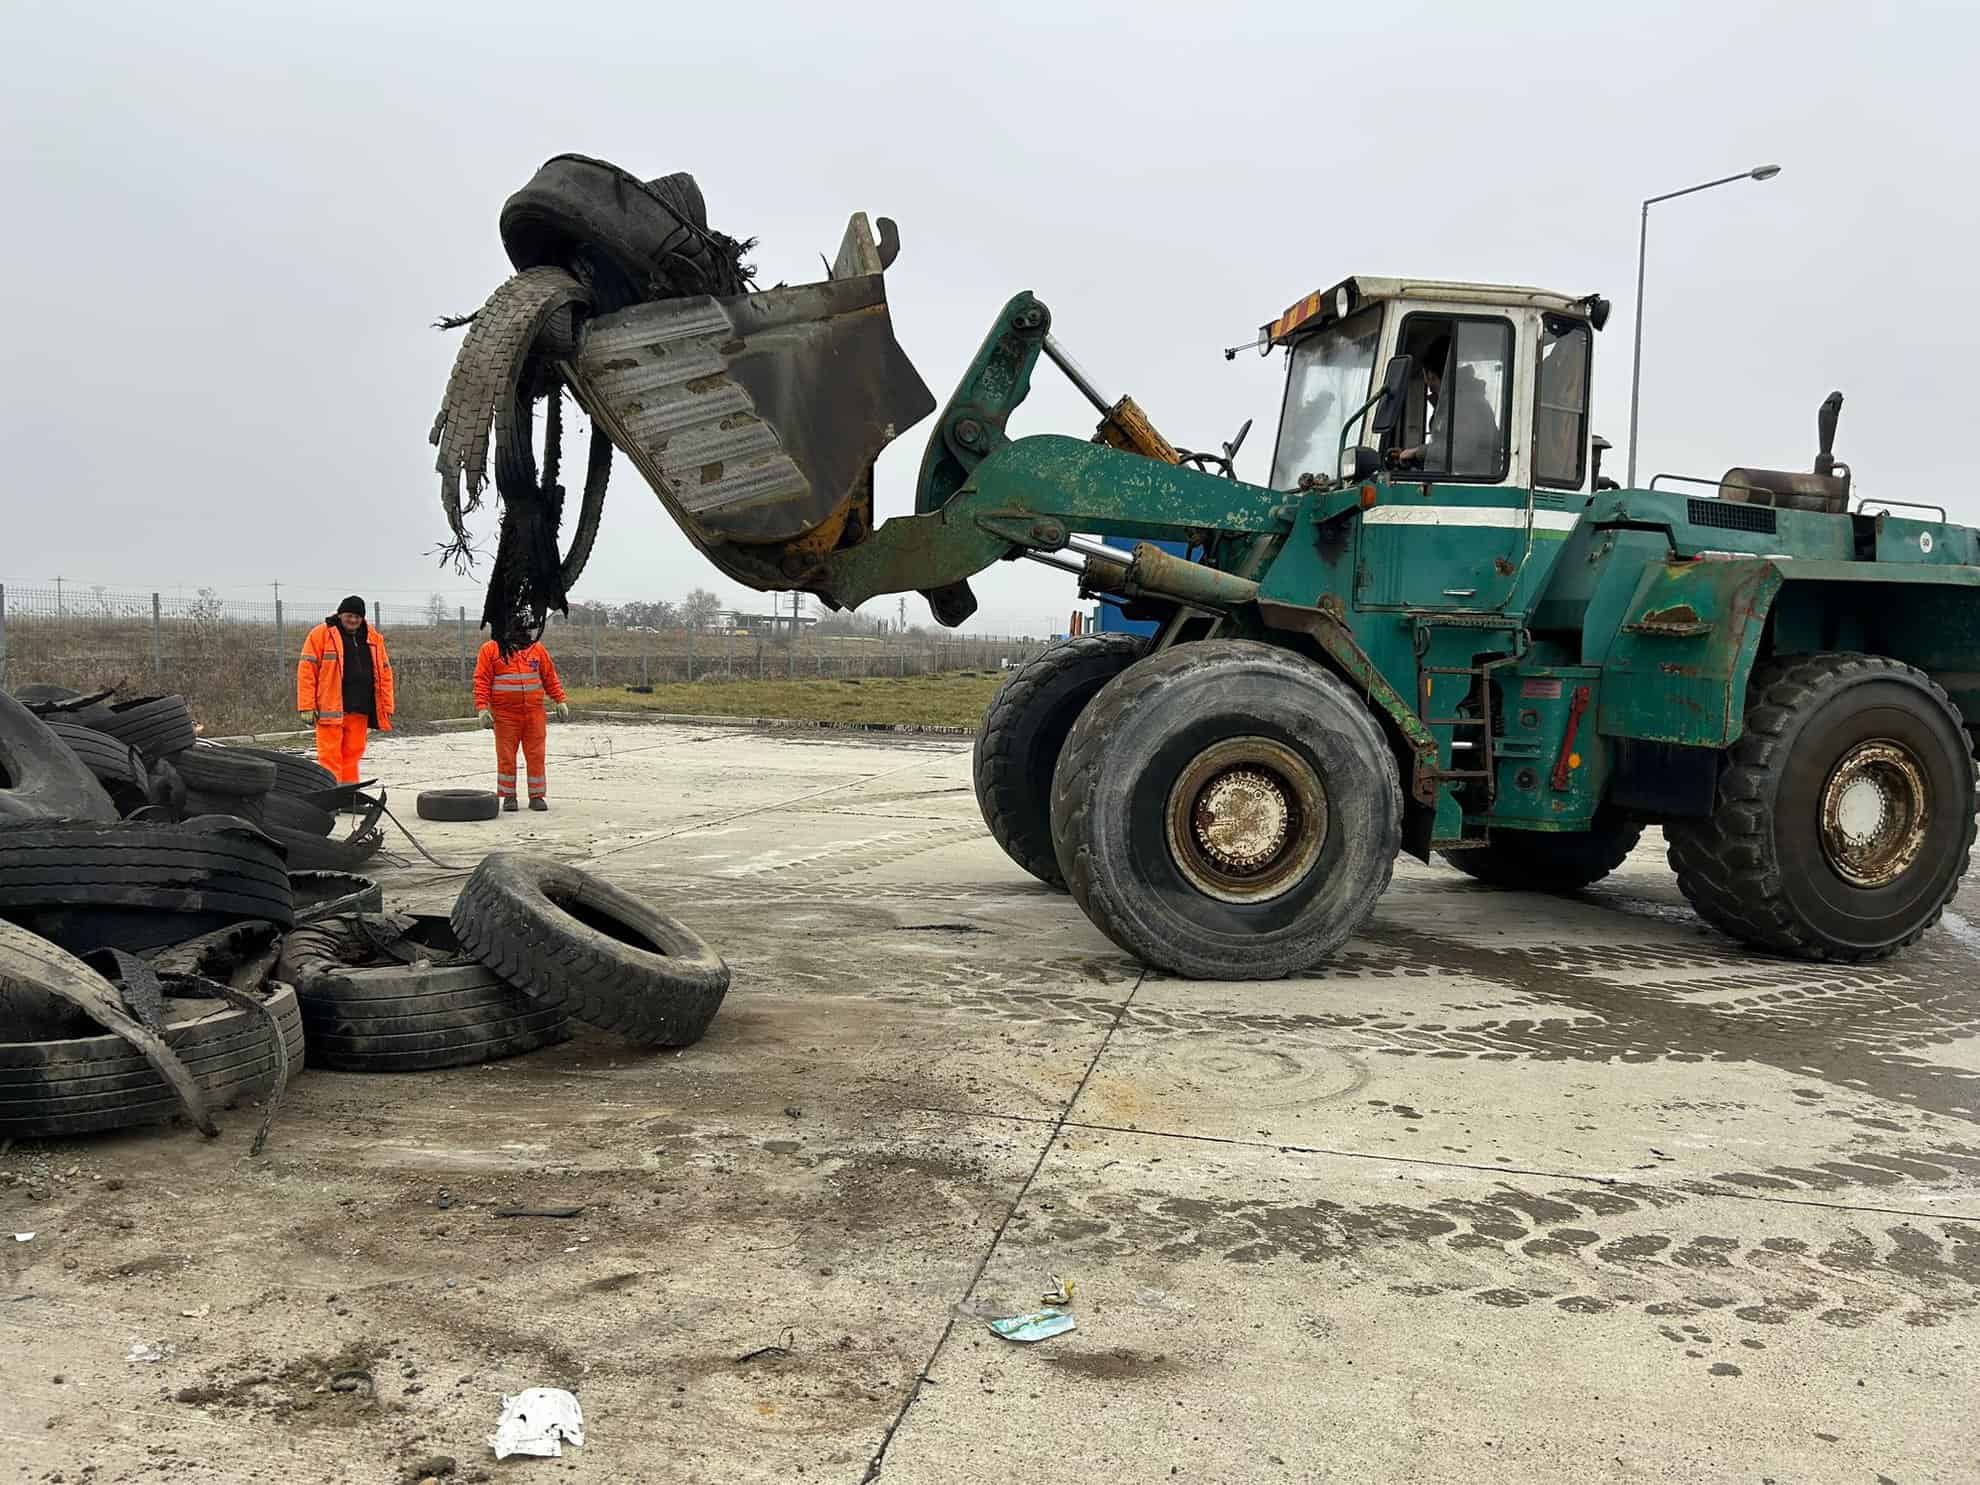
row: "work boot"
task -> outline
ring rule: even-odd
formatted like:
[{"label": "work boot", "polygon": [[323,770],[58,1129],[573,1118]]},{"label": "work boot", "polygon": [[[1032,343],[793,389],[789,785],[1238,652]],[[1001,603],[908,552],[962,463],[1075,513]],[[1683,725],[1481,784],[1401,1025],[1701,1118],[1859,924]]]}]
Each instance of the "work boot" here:
[{"label": "work boot", "polygon": [[519,806],[516,797],[512,796],[505,796],[502,801],[502,809],[506,812],[514,812],[518,810]]},{"label": "work boot", "polygon": [[530,798],[529,809],[538,812],[545,812],[549,809],[546,799],[540,795]]}]

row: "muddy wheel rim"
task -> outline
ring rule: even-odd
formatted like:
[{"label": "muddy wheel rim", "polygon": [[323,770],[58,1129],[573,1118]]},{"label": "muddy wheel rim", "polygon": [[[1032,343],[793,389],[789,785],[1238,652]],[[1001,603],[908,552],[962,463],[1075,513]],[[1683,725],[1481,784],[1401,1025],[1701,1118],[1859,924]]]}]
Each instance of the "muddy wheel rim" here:
[{"label": "muddy wheel rim", "polygon": [[1193,887],[1213,898],[1232,903],[1262,902],[1283,895],[1312,871],[1325,841],[1330,820],[1325,792],[1317,773],[1303,757],[1277,740],[1250,736],[1224,740],[1200,753],[1183,769],[1169,793],[1165,822],[1168,845],[1177,869]]},{"label": "muddy wheel rim", "polygon": [[1862,888],[1883,887],[1898,878],[1917,860],[1926,838],[1931,796],[1922,766],[1908,748],[1890,739],[1875,739],[1856,744],[1836,763],[1823,787],[1820,805],[1819,834],[1823,851],[1833,870],[1845,881]]}]

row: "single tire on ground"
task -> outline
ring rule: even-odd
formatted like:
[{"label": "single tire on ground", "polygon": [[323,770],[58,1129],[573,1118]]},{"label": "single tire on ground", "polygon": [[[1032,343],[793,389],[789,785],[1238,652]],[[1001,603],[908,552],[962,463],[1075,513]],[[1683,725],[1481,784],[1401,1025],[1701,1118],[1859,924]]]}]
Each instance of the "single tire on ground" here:
[{"label": "single tire on ground", "polygon": [[376,880],[354,872],[319,871],[291,871],[290,880],[295,908],[295,922],[300,925],[334,917],[382,913],[382,888]]},{"label": "single tire on ground", "polygon": [[488,855],[464,886],[450,917],[463,948],[531,995],[560,998],[574,1018],[651,1046],[685,1046],[700,1039],[722,1002],[730,981],[730,969],[698,935],[638,898],[574,867],[509,851]]},{"label": "single tire on ground", "polygon": [[101,715],[93,710],[83,719],[89,725],[123,739],[150,760],[173,757],[193,747],[197,736],[190,713],[182,697],[171,695],[158,697],[142,697],[111,704]]},{"label": "single tire on ground", "polygon": [[[181,1101],[154,1066],[126,1039],[98,1028],[80,1016],[62,1035],[0,1043],[0,1139],[65,1137],[168,1121],[182,1112]],[[167,976],[163,1037],[186,1068],[211,1110],[265,1095],[273,1088],[278,1062],[266,1018],[217,999],[197,998],[198,982]],[[286,985],[270,985],[263,993],[281,1028],[292,1070],[302,1065],[304,1046],[296,995]],[[91,976],[87,967],[77,964],[74,972]]]},{"label": "single tire on ground", "polygon": [[1703,919],[1750,945],[1804,959],[1862,963],[1887,957],[1914,942],[1939,919],[1966,872],[1975,834],[1976,772],[1962,718],[1942,689],[1920,670],[1880,656],[1836,653],[1782,657],[1757,668],[1749,681],[1744,732],[1728,753],[1712,816],[1665,826],[1680,890]]},{"label": "single tire on ground", "polygon": [[499,810],[499,799],[493,791],[465,788],[441,788],[423,791],[416,797],[416,811],[419,818],[437,821],[475,821],[495,818]]},{"label": "single tire on ground", "polygon": [[1549,832],[1493,828],[1487,845],[1440,853],[1448,864],[1481,882],[1500,887],[1552,893],[1574,892],[1601,880],[1620,866],[1641,839],[1643,825],[1606,810],[1598,811],[1590,830],[1578,832]]},{"label": "single tire on ground", "polygon": [[86,765],[47,724],[15,699],[0,694],[0,825],[45,820],[114,821],[120,814],[114,802]]},{"label": "single tire on ground", "polygon": [[1063,890],[1065,886],[1051,835],[1051,795],[1056,766],[1075,721],[1099,690],[1147,653],[1148,641],[1140,635],[1100,632],[1071,638],[1052,646],[1018,668],[1001,684],[978,732],[973,751],[973,777],[978,804],[989,831],[1014,862],[1041,881]]},{"label": "single tire on ground", "polygon": [[152,789],[148,767],[141,755],[123,740],[73,723],[49,718],[44,724],[96,778],[120,813],[126,813],[151,802]]},{"label": "single tire on ground", "polygon": [[316,1065],[362,1072],[409,1072],[472,1064],[534,1050],[570,1036],[569,1018],[561,1004],[528,996],[461,951],[446,918],[363,915],[325,920],[295,929],[285,945],[281,974],[300,994],[310,1060]]},{"label": "single tire on ground", "polygon": [[1146,963],[1193,979],[1266,979],[1298,973],[1324,960],[1362,925],[1389,884],[1400,841],[1401,794],[1394,754],[1366,704],[1333,673],[1287,649],[1251,641],[1211,640],[1180,645],[1137,662],[1099,692],[1075,724],[1057,768],[1051,817],[1059,864],[1074,898],[1102,933]]},{"label": "single tire on ground", "polygon": [[238,821],[210,819],[174,825],[128,823],[21,827],[8,831],[0,858],[0,913],[76,954],[112,946],[138,952],[152,951],[244,919],[267,919],[285,927],[293,921],[293,904],[287,869],[276,842]]},{"label": "single tire on ground", "polygon": [[172,761],[189,790],[212,796],[241,796],[257,798],[270,792],[277,785],[277,766],[266,759],[224,746],[205,744],[191,747],[173,757]]}]

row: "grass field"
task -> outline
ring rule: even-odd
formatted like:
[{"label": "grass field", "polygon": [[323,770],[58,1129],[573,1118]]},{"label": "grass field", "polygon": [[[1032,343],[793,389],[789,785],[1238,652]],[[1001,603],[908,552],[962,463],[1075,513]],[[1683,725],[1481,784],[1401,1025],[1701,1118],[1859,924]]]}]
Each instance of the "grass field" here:
[{"label": "grass field", "polygon": [[609,687],[570,687],[569,697],[573,707],[620,711],[646,710],[691,715],[759,717],[820,722],[962,727],[975,728],[981,721],[1003,677],[998,672],[953,672],[934,675],[836,680],[738,680],[721,684],[677,683],[656,685],[650,695]]}]

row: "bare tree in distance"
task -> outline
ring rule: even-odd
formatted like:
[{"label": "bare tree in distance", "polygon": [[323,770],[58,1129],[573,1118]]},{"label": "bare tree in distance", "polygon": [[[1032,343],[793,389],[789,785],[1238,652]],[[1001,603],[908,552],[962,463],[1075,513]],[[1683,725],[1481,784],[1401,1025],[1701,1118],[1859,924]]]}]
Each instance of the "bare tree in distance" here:
[{"label": "bare tree in distance", "polygon": [[695,588],[684,597],[679,607],[681,621],[686,628],[701,632],[711,627],[721,607],[719,598],[707,589]]},{"label": "bare tree in distance", "polygon": [[428,624],[433,627],[438,627],[444,624],[448,616],[446,600],[442,594],[436,592],[429,595],[425,608]]},{"label": "bare tree in distance", "polygon": [[630,602],[620,605],[614,611],[615,622],[624,628],[663,631],[675,628],[680,623],[675,604],[660,600]]}]

